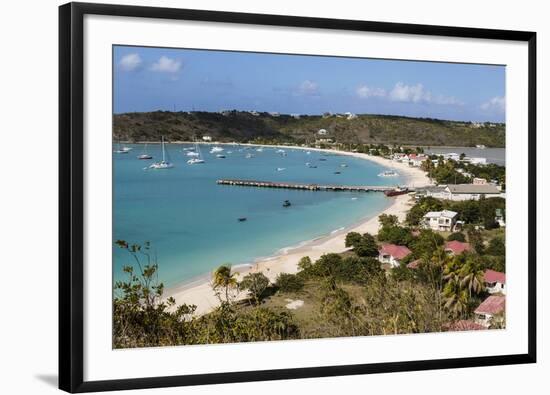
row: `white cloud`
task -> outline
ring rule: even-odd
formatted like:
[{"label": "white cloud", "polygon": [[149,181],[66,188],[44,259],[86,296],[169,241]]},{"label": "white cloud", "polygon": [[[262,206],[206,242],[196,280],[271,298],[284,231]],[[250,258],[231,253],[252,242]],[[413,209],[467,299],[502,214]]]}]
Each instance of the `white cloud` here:
[{"label": "white cloud", "polygon": [[389,98],[394,101],[406,102],[410,102],[417,103],[423,101],[429,101],[431,98],[431,94],[425,91],[422,84],[410,85],[403,84],[402,82],[397,82],[389,94]]},{"label": "white cloud", "polygon": [[152,71],[161,72],[172,73],[176,73],[180,71],[183,62],[165,56],[161,56],[158,61],[152,64],[151,69]]},{"label": "white cloud", "polygon": [[372,97],[384,97],[386,96],[386,92],[383,88],[370,87],[366,85],[361,85],[356,89],[356,93],[359,98],[361,98],[366,99]]},{"label": "white cloud", "polygon": [[484,103],[481,105],[481,109],[487,111],[495,111],[504,112],[505,110],[505,97],[501,97],[497,96],[492,98],[488,101]]},{"label": "white cloud", "polygon": [[318,83],[315,82],[310,80],[305,80],[299,85],[297,91],[295,92],[299,95],[310,96],[315,96],[319,95],[319,87]]},{"label": "white cloud", "polygon": [[139,54],[133,53],[134,54],[129,54],[122,57],[119,62],[119,66],[121,70],[126,71],[133,71],[137,69],[138,69],[142,62],[142,60]]},{"label": "white cloud", "polygon": [[435,95],[428,90],[426,90],[422,84],[418,83],[414,85],[407,85],[399,81],[389,93],[389,97],[391,101],[418,103],[428,103],[446,105],[457,105],[461,106],[465,103],[451,96]]}]

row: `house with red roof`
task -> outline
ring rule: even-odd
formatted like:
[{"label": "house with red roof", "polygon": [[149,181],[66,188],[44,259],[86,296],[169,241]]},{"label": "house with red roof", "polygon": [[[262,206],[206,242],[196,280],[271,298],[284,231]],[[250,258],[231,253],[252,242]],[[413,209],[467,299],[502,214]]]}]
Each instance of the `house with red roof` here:
[{"label": "house with red roof", "polygon": [[492,294],[497,293],[506,294],[506,277],[505,273],[494,271],[489,269],[484,272],[484,279],[486,291]]},{"label": "house with red roof", "polygon": [[421,259],[417,259],[407,264],[407,268],[412,269],[414,269],[413,270],[418,268],[422,261]]},{"label": "house with red roof", "polygon": [[501,313],[505,312],[505,296],[491,295],[486,299],[478,306],[474,312],[476,316],[476,322],[488,328],[489,327],[494,316]]},{"label": "house with red roof", "polygon": [[396,267],[400,265],[401,261],[412,252],[406,246],[402,246],[393,244],[383,244],[379,249],[379,261],[383,264],[388,264],[392,267]]},{"label": "house with red roof", "polygon": [[452,322],[443,325],[443,329],[447,331],[464,331],[483,330],[487,328],[485,326],[470,320],[460,320]]},{"label": "house with red roof", "polygon": [[458,240],[452,240],[454,241],[450,241],[446,242],[444,248],[445,252],[453,256],[459,255],[465,252],[469,252],[472,251],[471,245],[469,243],[457,241]]}]

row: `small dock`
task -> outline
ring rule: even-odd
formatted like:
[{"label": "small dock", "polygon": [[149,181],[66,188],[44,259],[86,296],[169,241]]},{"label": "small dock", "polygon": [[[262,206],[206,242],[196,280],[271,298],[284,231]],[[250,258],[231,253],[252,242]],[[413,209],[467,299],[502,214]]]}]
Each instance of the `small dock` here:
[{"label": "small dock", "polygon": [[[268,188],[290,189],[312,191],[333,191],[356,192],[382,192],[394,190],[396,188],[392,186],[359,186],[337,185],[329,185],[309,184],[285,182],[277,182],[234,179],[219,179],[216,184],[223,185]],[[409,187],[409,191],[413,191],[413,189]]]}]

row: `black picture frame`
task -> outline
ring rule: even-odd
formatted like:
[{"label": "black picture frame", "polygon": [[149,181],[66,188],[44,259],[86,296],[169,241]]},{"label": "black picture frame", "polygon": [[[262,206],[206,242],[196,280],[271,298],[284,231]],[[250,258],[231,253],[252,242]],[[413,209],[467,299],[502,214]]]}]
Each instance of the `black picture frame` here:
[{"label": "black picture frame", "polygon": [[[536,72],[536,33],[532,32],[362,21],[198,10],[82,3],[69,3],[59,7],[59,388],[69,393],[226,383],[394,372],[532,363],[536,362]],[[225,373],[154,377],[99,381],[84,381],[83,318],[83,296],[84,274],[83,270],[84,198],[83,159],[84,147],[83,124],[83,50],[84,43],[83,20],[86,14],[245,24],[342,30],[516,41],[528,43],[528,230],[528,352],[524,354],[382,363]]]}]

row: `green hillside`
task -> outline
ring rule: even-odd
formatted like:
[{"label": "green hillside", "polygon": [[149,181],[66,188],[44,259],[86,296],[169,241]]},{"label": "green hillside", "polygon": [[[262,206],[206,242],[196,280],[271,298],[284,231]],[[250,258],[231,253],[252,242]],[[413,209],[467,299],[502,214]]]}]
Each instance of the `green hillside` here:
[{"label": "green hillside", "polygon": [[[351,120],[342,115],[318,116],[302,116],[295,118],[289,115],[273,116],[265,112],[255,115],[247,112],[233,111],[222,113],[206,112],[174,112],[158,111],[153,112],[118,114],[114,115],[114,140],[135,141],[158,141],[161,135],[170,141],[190,141],[195,136],[200,139],[203,135],[210,135],[214,141],[228,142],[232,141],[243,142],[257,141],[300,144],[305,143],[314,143],[317,138],[329,138],[338,143],[373,143],[438,146],[473,146],[481,144],[491,147],[505,147],[505,124],[489,124],[475,125],[469,122],[462,122],[410,117],[378,115],[359,115]],[[325,129],[328,133],[322,136],[318,134],[319,129]]]}]

